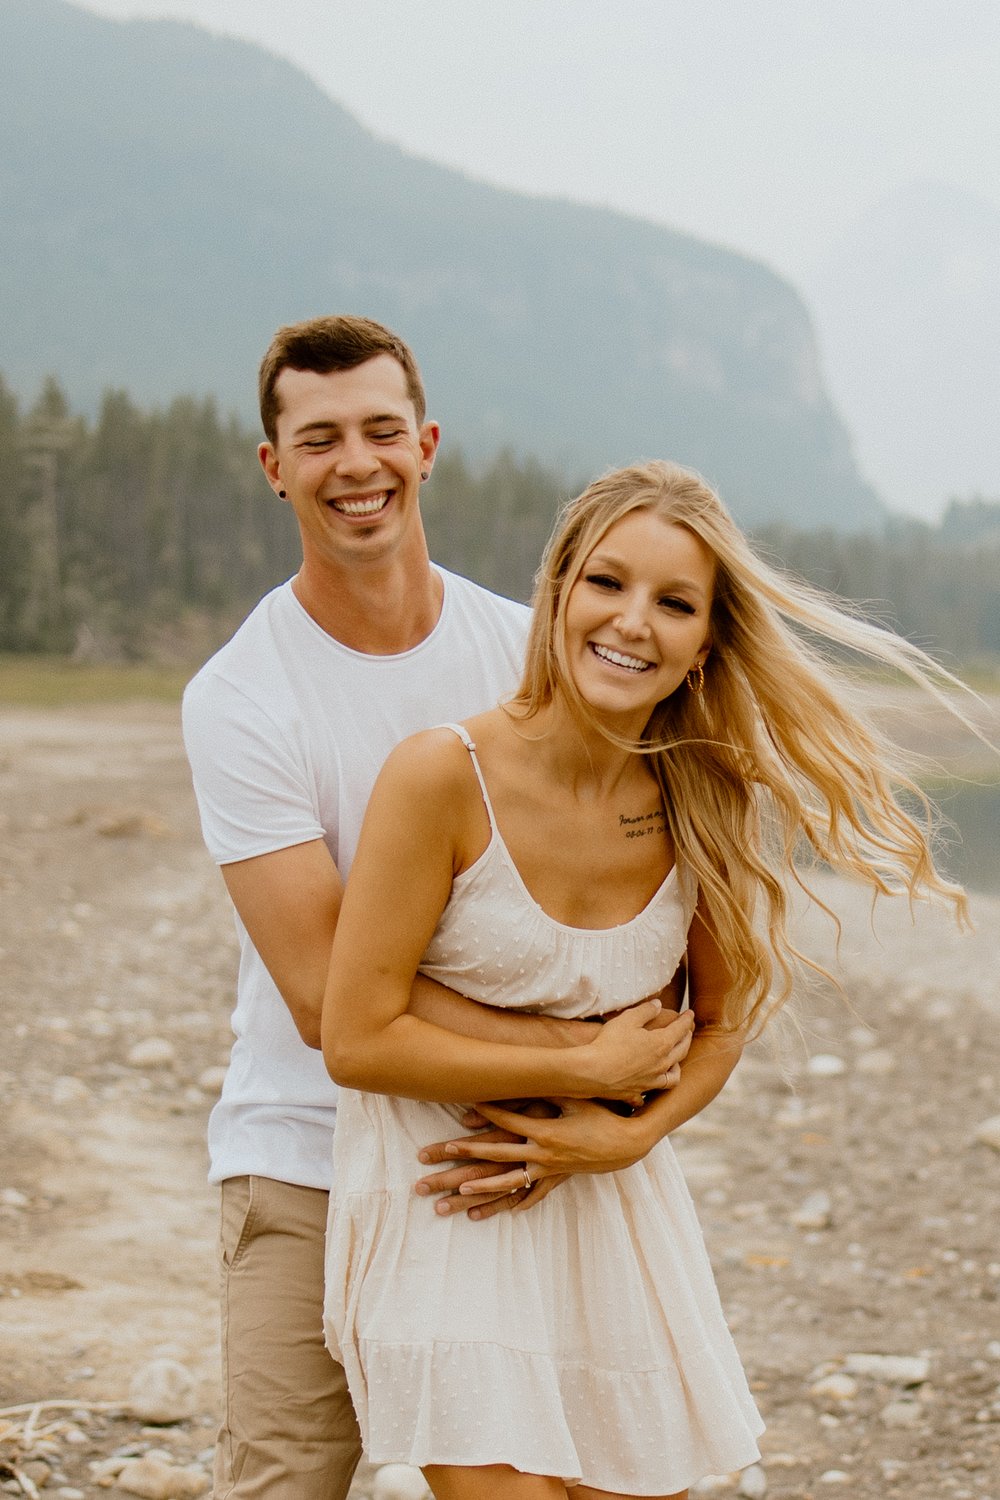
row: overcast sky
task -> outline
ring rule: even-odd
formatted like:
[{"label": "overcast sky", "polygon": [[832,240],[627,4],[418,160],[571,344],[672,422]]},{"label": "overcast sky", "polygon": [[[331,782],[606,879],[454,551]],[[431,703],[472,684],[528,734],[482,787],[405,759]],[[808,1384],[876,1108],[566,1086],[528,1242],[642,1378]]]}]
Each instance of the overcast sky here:
[{"label": "overcast sky", "polygon": [[88,8],[108,16],[174,16],[256,40],[299,64],[374,131],[412,150],[503,185],[604,204],[685,229],[761,257],[804,287],[851,219],[893,187],[917,178],[960,185],[1000,205],[1000,4],[992,0],[717,0],[354,0],[85,0]]},{"label": "overcast sky", "polygon": [[[497,184],[609,206],[685,230],[765,260],[804,291],[817,317],[821,350],[835,397],[853,427],[862,463],[892,503],[934,515],[947,492],[995,491],[1000,481],[1000,443],[984,411],[977,445],[954,435],[952,453],[928,447],[927,418],[902,391],[892,410],[893,375],[872,348],[871,389],[865,389],[868,354],[865,325],[848,329],[851,310],[823,308],[824,268],[851,244],[851,225],[881,201],[912,182],[933,182],[964,190],[1000,210],[1000,0],[599,0],[251,0],[75,0],[105,17],[172,16],[255,41],[297,63],[374,132],[412,151]],[[974,408],[981,382],[961,391],[961,352],[954,398]],[[891,327],[869,341],[904,344]]]}]

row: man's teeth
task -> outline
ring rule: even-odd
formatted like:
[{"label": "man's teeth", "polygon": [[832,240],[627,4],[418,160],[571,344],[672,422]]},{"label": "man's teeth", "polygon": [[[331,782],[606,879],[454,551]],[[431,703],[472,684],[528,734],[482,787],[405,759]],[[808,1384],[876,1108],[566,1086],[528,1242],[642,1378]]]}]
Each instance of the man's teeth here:
[{"label": "man's teeth", "polygon": [[598,656],[618,666],[639,672],[647,670],[652,664],[647,661],[629,656],[597,643],[592,643],[593,650]]},{"label": "man's teeth", "polygon": [[342,499],[333,501],[334,508],[343,513],[350,516],[361,516],[377,514],[383,509],[389,498],[389,491],[384,491],[377,495],[356,500]]}]

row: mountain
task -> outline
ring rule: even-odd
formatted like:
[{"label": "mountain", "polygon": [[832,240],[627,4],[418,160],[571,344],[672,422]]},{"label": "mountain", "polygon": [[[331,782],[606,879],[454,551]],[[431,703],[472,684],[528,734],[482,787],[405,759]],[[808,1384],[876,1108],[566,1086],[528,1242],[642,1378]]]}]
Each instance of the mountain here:
[{"label": "mountain", "polygon": [[473,458],[510,446],[578,479],[635,457],[668,456],[703,470],[746,523],[776,517],[857,530],[881,521],[881,502],[858,473],[847,434],[823,387],[809,315],[795,291],[768,269],[727,250],[612,212],[500,190],[415,157],[372,135],[296,68],[252,45],[171,21],[106,21],[60,0],[0,0],[4,41],[0,71],[0,246],[3,258],[1,370],[14,389],[30,394],[49,371],[58,375],[74,401],[91,410],[109,385],[157,405],[177,392],[213,393],[224,407],[252,417],[256,364],[275,326],[322,311],[359,311],[389,323],[413,344],[421,360],[433,414]]},{"label": "mountain", "polygon": [[823,333],[824,354],[833,387],[850,419],[865,466],[891,503],[935,516],[949,497],[983,493],[1000,497],[1000,444],[997,440],[997,414],[1000,406],[1000,207],[956,187],[917,181],[884,198],[858,219],[832,248],[810,289]]}]

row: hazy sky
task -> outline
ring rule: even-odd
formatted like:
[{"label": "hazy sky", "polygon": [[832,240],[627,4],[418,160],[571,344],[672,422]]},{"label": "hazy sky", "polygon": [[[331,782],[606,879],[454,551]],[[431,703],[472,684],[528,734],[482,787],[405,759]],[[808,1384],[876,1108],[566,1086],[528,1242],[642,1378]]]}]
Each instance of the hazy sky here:
[{"label": "hazy sky", "polygon": [[830,243],[862,209],[899,183],[928,178],[963,186],[1000,204],[1000,132],[996,111],[1000,76],[1000,4],[995,0],[723,0],[384,0],[127,0],[86,0],[88,8],[111,17],[171,15],[255,40],[297,62],[375,132],[419,153],[509,187],[573,197],[647,216],[760,256],[801,285],[807,285]]},{"label": "hazy sky", "polygon": [[[762,258],[802,289],[813,310],[831,390],[855,435],[860,461],[890,503],[934,516],[948,494],[1000,490],[1000,444],[978,372],[958,349],[954,369],[936,369],[934,336],[927,339],[926,411],[919,410],[879,351],[907,346],[907,327],[872,327],[862,306],[825,304],[824,270],[852,255],[851,227],[880,201],[917,181],[961,189],[1000,210],[1000,0],[586,0],[232,0],[76,0],[106,17],[172,16],[255,41],[297,63],[374,132],[414,152],[507,187],[587,201],[649,218]],[[935,381],[977,427],[968,439],[938,399]],[[991,286],[1000,280],[998,269],[980,268]],[[919,311],[901,299],[905,325]]]}]

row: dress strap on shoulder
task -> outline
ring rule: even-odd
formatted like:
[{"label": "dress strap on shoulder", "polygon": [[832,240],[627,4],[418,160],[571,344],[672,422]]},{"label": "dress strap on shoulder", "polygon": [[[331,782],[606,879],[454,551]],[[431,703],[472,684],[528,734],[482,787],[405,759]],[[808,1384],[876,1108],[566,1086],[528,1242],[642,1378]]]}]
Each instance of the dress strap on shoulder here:
[{"label": "dress strap on shoulder", "polygon": [[479,784],[491,827],[491,831],[496,832],[496,822],[492,805],[476,752],[475,743],[465,728],[460,724],[452,722],[446,722],[438,726],[453,731],[462,742],[468,751]]}]

